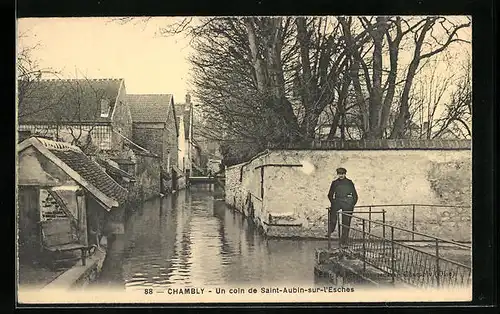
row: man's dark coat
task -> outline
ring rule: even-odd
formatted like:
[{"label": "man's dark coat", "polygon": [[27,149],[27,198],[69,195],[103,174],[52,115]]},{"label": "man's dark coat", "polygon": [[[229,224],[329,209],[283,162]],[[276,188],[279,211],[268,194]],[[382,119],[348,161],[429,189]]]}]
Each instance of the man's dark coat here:
[{"label": "man's dark coat", "polygon": [[328,197],[331,203],[331,206],[337,210],[341,208],[346,210],[354,207],[358,200],[357,192],[353,182],[347,178],[342,179],[338,178],[331,183],[330,189],[328,193]]}]

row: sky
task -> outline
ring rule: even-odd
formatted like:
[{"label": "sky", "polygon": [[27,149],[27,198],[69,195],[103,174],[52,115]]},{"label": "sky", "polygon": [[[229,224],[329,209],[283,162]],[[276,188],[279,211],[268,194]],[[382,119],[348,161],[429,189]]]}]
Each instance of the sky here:
[{"label": "sky", "polygon": [[108,18],[31,18],[18,20],[18,34],[26,34],[19,41],[19,45],[29,47],[38,44],[32,55],[42,68],[49,68],[60,71],[62,77],[69,78],[124,78],[127,93],[134,94],[156,93],[161,94],[173,94],[176,102],[183,102],[188,91],[188,78],[190,65],[187,58],[191,51],[188,40],[182,35],[171,37],[164,37],[157,35],[158,28],[172,21],[172,17],[153,18],[146,23],[139,20],[121,24]]},{"label": "sky", "polygon": [[[127,93],[132,94],[173,94],[177,103],[183,102],[190,87],[188,83],[190,66],[187,58],[193,51],[189,44],[189,40],[183,35],[167,37],[158,35],[158,29],[182,17],[155,17],[145,23],[140,18],[125,24],[114,21],[107,16],[97,18],[30,18],[18,20],[18,34],[23,34],[18,45],[30,47],[39,44],[33,52],[33,57],[42,68],[50,68],[60,72],[63,78],[124,78]],[[442,74],[454,72],[452,68],[460,65],[459,61],[471,46],[455,45],[448,50],[453,56],[450,62],[436,64]],[[400,52],[400,61],[411,58],[411,51]]]}]

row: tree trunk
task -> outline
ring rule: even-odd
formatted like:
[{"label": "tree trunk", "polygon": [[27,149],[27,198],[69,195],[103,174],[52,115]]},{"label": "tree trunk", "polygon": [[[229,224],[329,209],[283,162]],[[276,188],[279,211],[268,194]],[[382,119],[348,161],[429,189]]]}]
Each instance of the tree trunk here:
[{"label": "tree trunk", "polygon": [[419,59],[414,59],[411,63],[407,74],[403,91],[400,103],[400,106],[398,114],[394,124],[393,130],[390,136],[391,139],[396,139],[403,138],[405,129],[406,123],[409,118],[409,103],[408,105],[409,95],[415,74],[419,64]]},{"label": "tree trunk", "polygon": [[262,60],[261,59],[257,39],[254,22],[253,18],[245,18],[244,21],[248,36],[249,43],[249,47],[251,52],[251,58],[256,78],[257,86],[260,93],[265,93],[266,85],[266,80],[265,73]]},{"label": "tree trunk", "polygon": [[360,76],[359,72],[361,67],[362,58],[359,54],[358,48],[354,42],[354,38],[351,32],[350,28],[350,24],[344,17],[339,17],[339,21],[341,24],[345,39],[349,58],[353,61],[349,71],[350,79],[352,80],[353,86],[355,92],[357,103],[362,116],[363,125],[362,135],[364,139],[369,133],[370,128],[369,109],[363,93],[363,90],[361,85]]},{"label": "tree trunk", "polygon": [[311,64],[309,53],[310,37],[307,31],[306,21],[304,17],[298,17],[295,19],[297,30],[297,35],[300,51],[300,61],[302,73],[300,83],[300,93],[305,112],[302,127],[305,137],[310,140],[314,139],[315,129],[319,117],[315,115],[314,100],[311,94],[314,88],[312,83]]},{"label": "tree trunk", "polygon": [[363,138],[365,138],[369,131],[370,125],[369,114],[365,98],[364,97],[360,82],[359,75],[359,63],[356,59],[353,63],[350,73],[351,79],[352,80],[357,102],[361,112],[363,123]]},{"label": "tree trunk", "polygon": [[378,134],[379,138],[382,138],[385,130],[387,127],[388,120],[395,93],[395,91],[398,67],[399,45],[401,41],[403,35],[401,29],[401,19],[399,16],[396,20],[397,33],[396,37],[393,41],[387,31],[386,34],[388,41],[389,46],[390,68],[387,80],[387,89],[386,93],[382,107],[381,119],[380,124],[380,133]]},{"label": "tree trunk", "polygon": [[328,140],[330,141],[334,139],[336,132],[337,129],[339,125],[341,114],[340,109],[339,111],[337,106],[337,109],[334,115],[333,119],[327,139]]},{"label": "tree trunk", "polygon": [[377,22],[378,26],[370,33],[373,39],[374,48],[373,53],[373,65],[372,84],[369,105],[369,125],[370,125],[368,137],[370,139],[380,138],[382,134],[381,131],[381,114],[383,90],[382,83],[382,73],[383,69],[382,54],[383,41],[387,26],[386,18],[382,17],[377,17]]},{"label": "tree trunk", "polygon": [[261,58],[259,50],[260,43],[255,30],[255,22],[254,18],[245,18],[245,26],[247,30],[253,68],[255,72],[258,89],[266,108],[271,108],[271,120],[275,120],[281,116],[283,123],[274,124],[274,133],[279,141],[296,141],[300,136],[300,131],[298,127],[298,122],[293,110],[291,103],[285,98],[284,77],[281,61],[282,35],[281,28],[282,18],[267,18],[266,25],[269,29],[266,37],[262,38],[264,45],[264,52],[267,58],[266,62]]},{"label": "tree trunk", "polygon": [[428,19],[424,25],[420,33],[415,42],[414,54],[407,73],[405,82],[400,102],[400,106],[398,114],[396,118],[390,138],[393,139],[403,138],[405,129],[406,123],[409,118],[409,103],[408,105],[410,91],[411,91],[412,84],[421,59],[421,49],[427,32],[432,26],[434,22],[432,19]]}]

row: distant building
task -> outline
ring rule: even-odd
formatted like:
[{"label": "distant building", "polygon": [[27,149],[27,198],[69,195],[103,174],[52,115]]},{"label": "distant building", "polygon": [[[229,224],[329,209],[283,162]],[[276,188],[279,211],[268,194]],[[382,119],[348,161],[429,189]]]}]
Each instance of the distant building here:
[{"label": "distant building", "polygon": [[173,95],[169,94],[129,94],[125,96],[125,101],[130,108],[132,119],[133,130],[132,141],[154,154],[159,156],[161,160],[162,173],[166,182],[166,186],[170,189],[176,190],[183,187],[184,183],[182,181],[183,172],[179,167],[179,139],[179,127],[177,122]]},{"label": "distant building", "polygon": [[84,145],[90,141],[98,148],[103,151],[117,151],[122,149],[123,139],[119,134],[131,138],[132,134],[132,124],[130,111],[124,100],[126,92],[125,84],[123,79],[51,79],[30,83],[28,91],[24,91],[22,99],[19,99],[18,110],[18,134],[20,139],[33,135],[46,137],[75,144]]},{"label": "distant building", "polygon": [[200,168],[200,146],[194,138],[194,124],[195,124],[193,103],[191,101],[191,96],[186,93],[185,103],[176,104],[177,119],[179,127],[179,164],[181,168],[188,176],[193,172],[193,168]]},{"label": "distant building", "polygon": [[178,139],[178,156],[177,154],[179,168],[181,169],[183,173],[187,173],[189,159],[189,153],[188,149],[189,145],[189,113],[186,115],[185,104],[176,104],[175,106],[176,118],[179,132]]}]

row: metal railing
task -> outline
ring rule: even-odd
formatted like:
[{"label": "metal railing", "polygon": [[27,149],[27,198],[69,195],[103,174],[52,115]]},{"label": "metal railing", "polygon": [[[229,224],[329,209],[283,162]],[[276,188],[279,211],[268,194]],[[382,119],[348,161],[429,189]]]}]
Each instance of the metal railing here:
[{"label": "metal railing", "polygon": [[[347,228],[349,233],[346,243],[339,245],[341,251],[361,260],[363,264],[363,272],[365,272],[367,264],[383,272],[384,279],[388,279],[393,284],[400,282],[415,286],[457,286],[461,287],[470,285],[472,271],[471,264],[471,247],[467,245],[384,223],[359,217],[354,214],[338,212],[338,225],[339,237],[343,228]],[[431,245],[417,247],[395,238],[395,231],[416,235],[426,239]],[[342,215],[347,215],[351,217],[350,226],[342,224]],[[373,226],[377,229],[383,229],[383,232],[373,232]],[[352,226],[361,226],[361,228]]]},{"label": "metal railing", "polygon": [[[367,210],[369,214],[369,221],[372,218],[371,213],[373,213],[373,209],[381,211],[379,210],[381,209],[387,213],[386,209],[393,208],[400,208],[411,209],[411,226],[409,221],[406,229],[410,229],[410,227],[412,231],[417,231],[416,226],[416,216],[418,215],[417,210],[424,208],[436,208],[434,209],[443,208],[470,208],[470,206],[447,205],[425,204],[418,204],[395,204],[373,205],[368,205],[356,206],[354,210],[355,213],[361,213],[357,209]],[[401,241],[405,240],[410,241],[425,241],[425,239],[416,239],[416,232],[408,235],[409,237],[406,239],[400,239]],[[389,216],[389,220],[391,220]],[[371,222],[370,225],[371,228]]]},{"label": "metal railing", "polygon": [[[385,225],[386,220],[385,219],[386,210],[377,211],[373,211],[372,212],[371,207],[369,211],[356,211],[356,214],[367,214],[369,215],[368,226],[368,232],[371,232],[372,220],[372,215],[375,214],[381,214],[382,216],[382,221]],[[330,221],[330,216],[331,208],[327,208],[328,210],[328,234],[328,249],[332,248],[331,247],[331,235],[332,233]],[[337,217],[337,229],[339,240],[341,236],[341,220],[340,222],[341,217]],[[383,231],[383,235],[385,238],[385,228],[383,228],[382,233]],[[337,213],[337,216],[339,216],[339,213]]]}]

